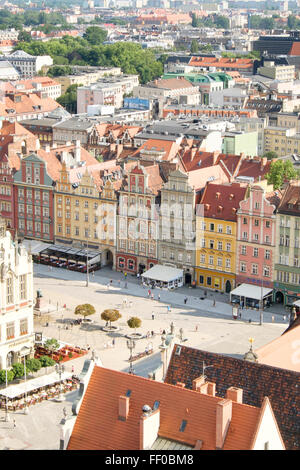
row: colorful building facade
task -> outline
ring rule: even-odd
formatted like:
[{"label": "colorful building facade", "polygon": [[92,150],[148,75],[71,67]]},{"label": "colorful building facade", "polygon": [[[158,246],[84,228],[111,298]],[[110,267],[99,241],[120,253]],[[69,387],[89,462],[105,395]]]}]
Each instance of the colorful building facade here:
[{"label": "colorful building facade", "polygon": [[289,184],[284,193],[276,215],[276,244],[275,267],[274,292],[274,301],[288,305],[292,305],[293,302],[300,299],[300,180],[289,182]]},{"label": "colorful building facade", "polygon": [[230,292],[235,286],[236,252],[236,222],[237,212],[240,201],[244,199],[247,189],[246,185],[235,183],[218,185],[218,184],[208,183],[201,199],[200,204],[197,208],[196,223],[196,282],[198,286],[223,292]]},{"label": "colorful building facade", "polygon": [[279,193],[265,193],[264,189],[258,186],[251,186],[248,191],[247,198],[240,202],[240,207],[237,213],[237,242],[236,285],[244,283],[253,284],[264,287],[273,289],[274,267],[274,259],[276,240],[276,208],[280,202]]},{"label": "colorful building facade", "polygon": [[26,238],[37,239],[49,242],[54,241],[54,211],[53,200],[54,182],[47,172],[47,165],[45,161],[36,154],[34,152],[21,160],[21,169],[14,174],[14,198],[15,202],[14,207],[14,224],[19,236]]},{"label": "colorful building facade", "polygon": [[157,195],[162,183],[159,173],[159,169],[158,165],[154,165],[147,167],[142,167],[139,163],[130,170],[119,192],[119,209],[117,219],[117,231],[118,235],[117,239],[116,270],[131,273],[142,273],[158,262],[158,230],[159,220],[155,205],[157,201]]}]

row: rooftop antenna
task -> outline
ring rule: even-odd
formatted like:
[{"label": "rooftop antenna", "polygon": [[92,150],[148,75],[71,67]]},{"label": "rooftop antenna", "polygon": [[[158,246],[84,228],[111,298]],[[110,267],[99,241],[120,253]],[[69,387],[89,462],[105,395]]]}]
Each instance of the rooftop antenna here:
[{"label": "rooftop antenna", "polygon": [[215,366],[212,365],[206,366],[204,361],[203,360],[203,365],[202,374],[205,381],[206,379],[207,378],[205,374],[205,370],[208,368],[211,368]]}]

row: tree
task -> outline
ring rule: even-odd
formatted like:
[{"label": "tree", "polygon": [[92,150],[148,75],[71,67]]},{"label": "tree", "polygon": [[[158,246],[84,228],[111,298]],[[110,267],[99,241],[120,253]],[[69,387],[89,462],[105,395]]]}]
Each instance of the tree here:
[{"label": "tree", "polygon": [[193,39],[191,43],[191,46],[190,50],[192,54],[193,52],[193,54],[198,52],[199,50],[199,46],[197,40]]},{"label": "tree", "polygon": [[39,359],[41,363],[42,367],[46,367],[55,365],[55,361],[50,357],[45,355],[43,357],[42,355]]},{"label": "tree", "polygon": [[270,172],[266,175],[268,184],[273,184],[274,190],[279,189],[284,185],[282,184],[289,181],[292,179],[297,177],[298,175],[297,171],[295,170],[291,161],[289,160],[278,160],[276,161],[272,161],[270,167]]},{"label": "tree", "polygon": [[131,317],[127,322],[128,326],[135,329],[135,335],[136,333],[136,329],[140,327],[142,323],[141,319],[137,317]]},{"label": "tree", "polygon": [[97,45],[101,44],[106,40],[107,36],[107,31],[97,26],[91,26],[86,29],[86,31],[83,36],[89,43],[93,45]]},{"label": "tree", "polygon": [[59,342],[54,338],[53,338],[45,341],[44,345],[45,349],[49,351],[51,353],[51,357],[52,356],[54,352],[58,350],[60,346]]},{"label": "tree", "polygon": [[75,84],[73,84],[68,87],[65,94],[61,95],[56,101],[61,105],[68,111],[71,113],[76,113],[77,111],[77,88],[81,85]]},{"label": "tree", "polygon": [[[4,369],[0,371],[0,383],[5,383],[6,381],[6,370]],[[11,370],[7,370],[7,382],[9,382],[13,381],[15,376],[14,377],[14,372]]]},{"label": "tree", "polygon": [[269,152],[264,152],[266,153],[262,156],[268,159],[269,160],[271,160],[275,158],[278,158],[278,156],[276,152],[274,151],[267,151]]},{"label": "tree", "polygon": [[[24,365],[23,362],[21,363],[17,363],[13,364],[12,369],[15,378],[19,378],[23,377],[25,373],[24,369]],[[27,366],[26,368],[26,372],[28,372]]]},{"label": "tree", "polygon": [[228,29],[229,29],[229,19],[226,17],[221,15],[217,15],[215,18],[214,22],[217,28]]},{"label": "tree", "polygon": [[117,321],[122,316],[118,310],[116,309],[105,309],[101,314],[101,319],[105,321],[110,323],[109,327],[111,328],[111,323]]},{"label": "tree", "polygon": [[29,42],[32,40],[31,35],[29,32],[25,31],[20,31],[18,35],[18,41]]},{"label": "tree", "polygon": [[83,305],[78,305],[75,309],[74,313],[77,315],[83,316],[84,318],[84,319],[88,316],[95,314],[96,311],[94,307],[90,304],[81,304]]},{"label": "tree", "polygon": [[31,358],[33,359],[28,359],[26,362],[26,367],[29,371],[34,372],[36,372],[41,369],[42,365],[39,359],[37,359]]}]

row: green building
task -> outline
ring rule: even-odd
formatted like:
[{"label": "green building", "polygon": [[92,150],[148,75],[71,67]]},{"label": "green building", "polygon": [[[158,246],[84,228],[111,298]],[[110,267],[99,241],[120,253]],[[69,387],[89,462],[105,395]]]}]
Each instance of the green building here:
[{"label": "green building", "polygon": [[276,219],[276,245],[275,262],[274,285],[274,301],[278,303],[283,303],[290,306],[295,301],[300,299],[300,180],[289,183],[284,193],[277,212]]},{"label": "green building", "polygon": [[230,131],[225,133],[223,139],[222,153],[238,155],[243,153],[247,156],[256,156],[258,153],[258,131],[250,132],[234,131]]},{"label": "green building", "polygon": [[213,82],[223,82],[223,88],[229,88],[229,82],[233,80],[231,76],[223,72],[217,72],[215,73],[202,74],[200,73],[167,73],[163,75],[162,79],[168,79],[172,78],[183,77],[187,80],[194,84],[199,84]]}]

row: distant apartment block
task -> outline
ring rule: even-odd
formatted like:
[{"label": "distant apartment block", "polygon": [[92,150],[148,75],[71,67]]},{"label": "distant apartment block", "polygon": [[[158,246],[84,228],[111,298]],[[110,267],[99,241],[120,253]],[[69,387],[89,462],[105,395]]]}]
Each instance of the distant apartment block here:
[{"label": "distant apartment block", "polygon": [[61,84],[61,91],[63,95],[69,86],[75,84],[77,85],[88,86],[94,83],[103,78],[111,76],[117,76],[121,75],[121,68],[117,67],[90,67],[76,66],[72,68],[72,74],[64,76],[56,77],[55,76],[55,80]]},{"label": "distant apartment block", "polygon": [[78,87],[77,92],[77,111],[79,114],[86,113],[89,105],[110,105],[120,109],[123,105],[123,101],[124,95],[132,93],[133,89],[138,86],[139,82],[138,75],[121,75],[113,77],[104,78],[88,86]]},{"label": "distant apartment block", "polygon": [[34,76],[45,66],[49,66],[53,64],[53,59],[49,56],[33,56],[21,50],[18,50],[7,56],[0,56],[0,61],[8,61],[12,66],[16,68],[22,78],[30,78]]}]

